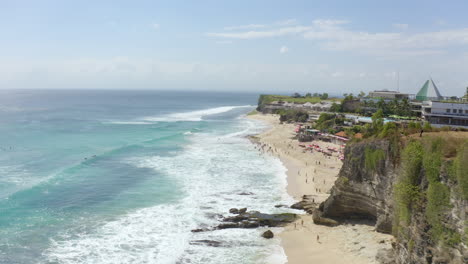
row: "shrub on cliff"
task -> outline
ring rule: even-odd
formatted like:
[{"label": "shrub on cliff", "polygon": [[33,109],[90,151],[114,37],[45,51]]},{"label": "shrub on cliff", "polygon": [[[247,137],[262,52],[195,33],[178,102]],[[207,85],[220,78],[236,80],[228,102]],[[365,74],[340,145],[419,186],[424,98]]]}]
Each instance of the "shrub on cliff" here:
[{"label": "shrub on cliff", "polygon": [[426,148],[423,160],[423,164],[425,175],[430,183],[440,182],[440,177],[439,177],[442,161],[442,150],[441,152],[443,142],[442,138],[431,138],[425,144]]},{"label": "shrub on cliff", "polygon": [[410,222],[412,209],[416,207],[421,197],[421,191],[418,184],[422,166],[423,154],[423,147],[419,141],[410,141],[403,151],[402,156],[402,170],[394,187],[395,213],[395,222],[394,231],[397,233],[401,225],[407,226]]},{"label": "shrub on cliff", "polygon": [[457,183],[458,181],[458,186],[463,199],[468,200],[468,141],[465,141],[465,143],[461,145],[457,153],[457,155],[453,165],[454,166],[454,170],[453,171],[456,177]]},{"label": "shrub on cliff", "polygon": [[[468,196],[468,143],[465,139],[461,147],[455,148],[454,141],[460,143],[460,139],[453,138],[429,137],[422,140],[411,140],[403,150],[401,160],[401,171],[394,186],[394,197],[395,207],[393,228],[395,236],[408,241],[412,239],[411,230],[406,228],[412,225],[411,221],[422,214],[427,225],[427,233],[431,236],[431,244],[453,247],[463,241],[465,235],[450,223],[451,197],[451,191],[460,190],[460,198],[466,200]],[[456,156],[454,161],[449,160]]]},{"label": "shrub on cliff", "polygon": [[[429,232],[435,241],[444,240],[446,241],[451,240],[451,235],[454,231],[444,226],[444,214],[449,210],[450,206],[450,189],[445,185],[439,182],[433,182],[429,184],[426,196],[427,198],[427,204],[425,212],[427,222],[428,222],[431,228],[430,228]],[[450,243],[454,243],[453,239]]]},{"label": "shrub on cliff", "polygon": [[385,152],[381,149],[374,149],[366,146],[365,151],[365,168],[373,172],[377,172],[378,165],[381,161],[385,160]]},{"label": "shrub on cliff", "polygon": [[280,121],[283,122],[305,122],[307,121],[309,116],[308,115],[306,112],[295,110],[277,110],[276,113],[280,115]]}]

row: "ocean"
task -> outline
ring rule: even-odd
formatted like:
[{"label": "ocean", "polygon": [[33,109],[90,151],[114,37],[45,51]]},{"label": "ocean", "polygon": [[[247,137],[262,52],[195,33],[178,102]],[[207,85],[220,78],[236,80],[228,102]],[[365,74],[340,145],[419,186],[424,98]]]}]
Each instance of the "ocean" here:
[{"label": "ocean", "polygon": [[[245,207],[267,213],[284,212],[288,209],[274,208],[278,204],[289,204],[293,201],[286,193],[286,169],[277,158],[259,153],[246,137],[266,129],[266,125],[243,117],[255,108],[257,94],[215,93],[209,92],[50,90],[2,90],[0,94],[0,263],[113,263],[284,263],[286,259],[278,238],[268,240],[259,236],[267,229],[230,229],[193,233],[192,229],[217,226],[220,214],[229,216],[228,209]],[[220,247],[191,243],[196,240],[212,240],[220,242]]]}]

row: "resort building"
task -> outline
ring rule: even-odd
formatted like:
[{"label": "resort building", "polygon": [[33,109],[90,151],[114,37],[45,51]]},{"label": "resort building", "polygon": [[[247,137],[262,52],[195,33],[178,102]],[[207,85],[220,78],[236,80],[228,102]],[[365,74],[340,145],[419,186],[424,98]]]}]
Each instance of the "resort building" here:
[{"label": "resort building", "polygon": [[407,99],[409,98],[409,94],[401,93],[397,91],[381,90],[375,90],[377,91],[369,92],[369,97],[372,98],[390,99],[391,100],[396,99],[398,100]]},{"label": "resort building", "polygon": [[466,103],[451,102],[431,101],[425,101],[421,103],[421,115],[423,119],[436,126],[468,126],[468,104]]},{"label": "resort building", "polygon": [[432,79],[428,79],[420,89],[416,95],[416,100],[411,102],[411,108],[413,112],[415,112],[418,117],[422,117],[422,107],[423,101],[439,100],[443,100],[444,99]]},{"label": "resort building", "polygon": [[433,100],[438,101],[445,99],[444,98],[439,91],[432,79],[426,81],[422,87],[416,95],[416,100],[419,101],[429,101]]}]

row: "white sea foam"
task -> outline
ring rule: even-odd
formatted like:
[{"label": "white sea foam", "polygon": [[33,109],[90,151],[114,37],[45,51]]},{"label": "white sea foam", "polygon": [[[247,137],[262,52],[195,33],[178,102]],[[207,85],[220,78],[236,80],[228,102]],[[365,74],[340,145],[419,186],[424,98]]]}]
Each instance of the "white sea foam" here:
[{"label": "white sea foam", "polygon": [[[286,183],[284,167],[279,160],[272,157],[260,155],[246,139],[239,136],[261,128],[254,121],[246,120],[240,122],[239,127],[249,127],[248,131],[227,134],[226,132],[214,134],[197,133],[191,137],[192,143],[187,145],[183,151],[174,157],[153,156],[131,159],[127,162],[140,168],[150,168],[167,175],[181,186],[180,192],[184,193],[184,198],[176,203],[159,205],[139,210],[107,223],[91,233],[57,239],[46,253],[48,261],[68,264],[81,263],[228,263],[285,263],[286,258],[281,248],[279,239],[265,240],[259,236],[264,229],[228,229],[197,233],[189,232],[193,228],[212,227],[219,223],[215,215],[221,213],[226,214],[230,207],[243,207],[264,212],[283,212],[288,209],[275,208],[274,205],[291,203],[292,199],[285,192]],[[190,244],[195,240],[214,240],[222,243],[221,248]],[[251,192],[251,195],[239,195],[243,192]],[[275,233],[281,229],[274,229]]]},{"label": "white sea foam", "polygon": [[242,106],[226,106],[207,109],[193,111],[180,113],[173,113],[165,116],[145,117],[141,119],[145,121],[156,122],[165,122],[188,121],[202,121],[203,117],[212,115],[219,114],[233,110],[239,108],[248,108],[254,106],[248,105]]},{"label": "white sea foam", "polygon": [[4,188],[0,194],[0,199],[8,197],[13,194],[17,192],[22,190],[27,189],[40,183],[46,181],[55,175],[51,175],[48,177],[38,177],[28,171],[21,165],[2,165],[0,168],[0,185]]},{"label": "white sea foam", "polygon": [[103,122],[103,124],[107,124],[124,125],[149,125],[153,124],[152,122],[136,121],[106,121],[108,122]]}]

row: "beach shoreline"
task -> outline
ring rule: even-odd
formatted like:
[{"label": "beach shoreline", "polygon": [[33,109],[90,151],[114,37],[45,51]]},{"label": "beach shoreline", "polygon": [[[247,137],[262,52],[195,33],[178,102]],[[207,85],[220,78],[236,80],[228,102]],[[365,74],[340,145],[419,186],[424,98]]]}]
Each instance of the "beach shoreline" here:
[{"label": "beach shoreline", "polygon": [[[287,225],[279,235],[281,243],[289,264],[306,263],[316,261],[320,263],[349,263],[358,264],[377,263],[375,257],[379,249],[386,249],[391,248],[392,236],[375,232],[373,225],[360,222],[359,224],[353,223],[345,224],[335,227],[330,227],[313,224],[312,214],[299,214],[299,219],[294,223]],[[278,157],[286,168],[287,192],[295,200],[300,201],[304,195],[312,196],[316,203],[322,202],[328,198],[330,190],[337,178],[342,163],[336,155],[330,157],[316,151],[310,152],[299,146],[299,142],[294,137],[295,124],[280,124],[278,115],[258,113],[247,117],[267,124],[271,127],[260,134],[253,136],[261,151],[269,154]],[[313,141],[323,149],[328,147],[339,149],[340,145],[327,142]]]}]

